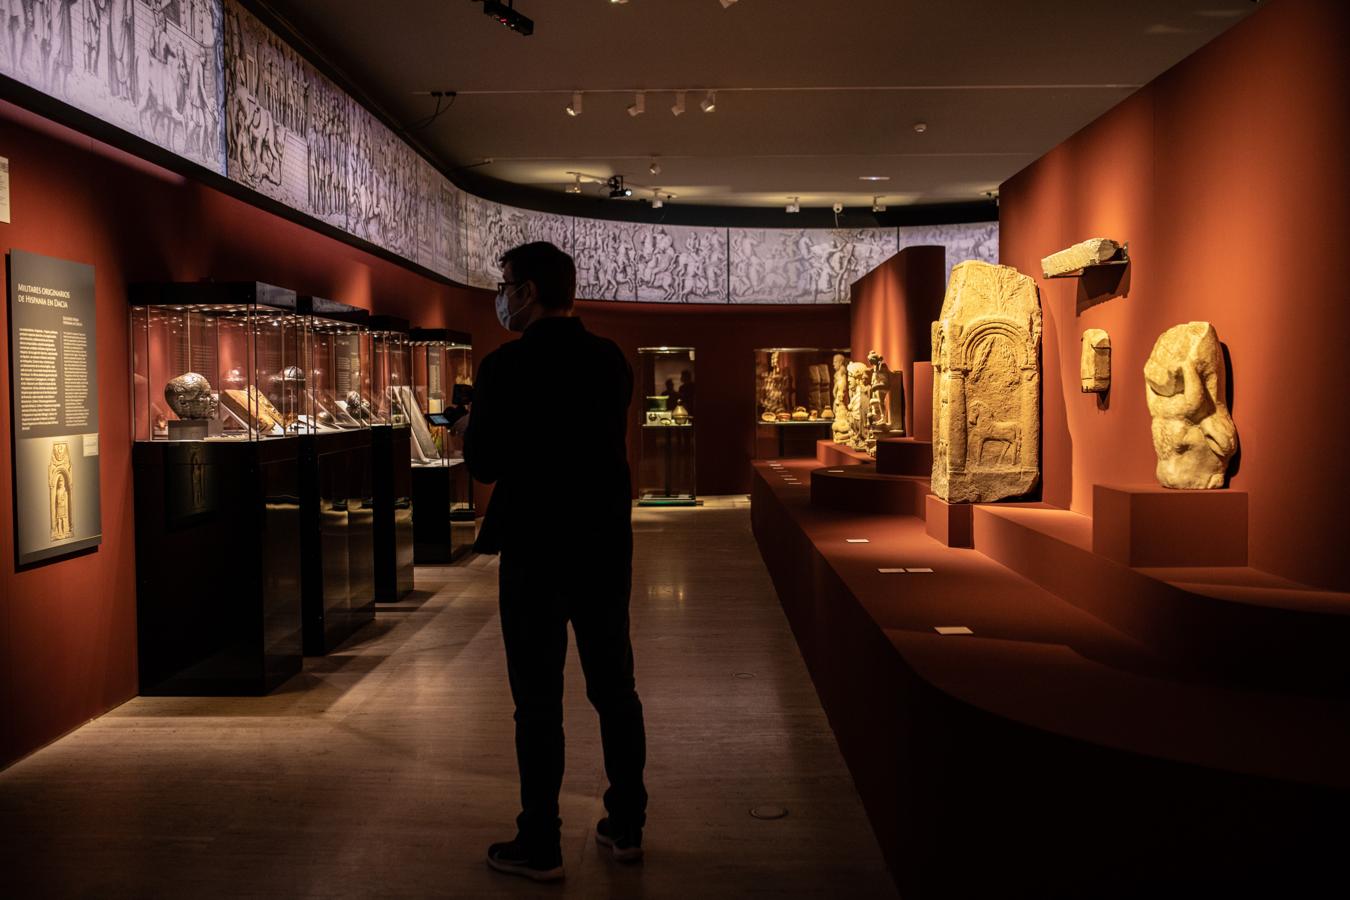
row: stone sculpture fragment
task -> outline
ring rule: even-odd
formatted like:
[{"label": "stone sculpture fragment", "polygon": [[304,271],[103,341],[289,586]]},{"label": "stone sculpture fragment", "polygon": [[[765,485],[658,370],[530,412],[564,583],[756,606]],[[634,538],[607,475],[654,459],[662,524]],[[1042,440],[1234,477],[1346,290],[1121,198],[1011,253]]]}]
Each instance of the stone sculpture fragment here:
[{"label": "stone sculpture fragment", "polygon": [[950,502],[987,502],[1024,495],[1038,484],[1040,471],[1040,348],[1042,320],[1038,293],[1033,279],[1010,267],[969,260],[954,267],[939,320],[932,325],[933,397],[933,493]]},{"label": "stone sculpture fragment", "polygon": [[169,407],[179,419],[192,421],[213,419],[217,409],[217,401],[207,377],[195,372],[187,372],[171,379],[165,384],[164,397]]},{"label": "stone sculpture fragment", "polygon": [[1120,251],[1122,245],[1113,240],[1105,238],[1092,238],[1045,257],[1041,261],[1044,277],[1049,278],[1077,272],[1091,266],[1099,265],[1111,259]]},{"label": "stone sculpture fragment", "polygon": [[1226,372],[1222,350],[1215,328],[1209,322],[1192,322],[1173,326],[1159,337],[1145,366],[1146,400],[1152,419],[1152,438],[1157,457],[1156,476],[1162,487],[1181,489],[1214,489],[1223,487],[1229,463],[1237,449],[1237,433],[1226,403]]},{"label": "stone sculpture fragment", "polygon": [[1087,329],[1082,336],[1080,359],[1080,372],[1081,392],[1086,393],[1105,393],[1109,391],[1111,375],[1111,345],[1109,335],[1102,329]]}]

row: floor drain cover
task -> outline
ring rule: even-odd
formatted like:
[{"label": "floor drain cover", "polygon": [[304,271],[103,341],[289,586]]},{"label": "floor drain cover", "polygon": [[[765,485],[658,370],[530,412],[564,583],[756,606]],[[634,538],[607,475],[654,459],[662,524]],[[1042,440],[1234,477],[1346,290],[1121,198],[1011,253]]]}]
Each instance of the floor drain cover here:
[{"label": "floor drain cover", "polygon": [[764,805],[755,807],[750,809],[750,815],[758,819],[767,820],[771,820],[780,819],[788,815],[788,810],[784,807],[772,805]]},{"label": "floor drain cover", "polygon": [[745,680],[753,679],[756,677],[754,673],[743,672],[739,672],[734,674],[734,678]]}]

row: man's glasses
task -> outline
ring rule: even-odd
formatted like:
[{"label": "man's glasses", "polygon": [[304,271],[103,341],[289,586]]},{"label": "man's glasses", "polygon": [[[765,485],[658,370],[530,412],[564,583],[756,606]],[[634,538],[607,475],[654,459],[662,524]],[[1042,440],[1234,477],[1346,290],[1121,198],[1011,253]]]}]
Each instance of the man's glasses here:
[{"label": "man's glasses", "polygon": [[501,293],[505,292],[506,288],[510,286],[517,286],[523,282],[516,281],[499,281],[497,284],[497,293]]}]

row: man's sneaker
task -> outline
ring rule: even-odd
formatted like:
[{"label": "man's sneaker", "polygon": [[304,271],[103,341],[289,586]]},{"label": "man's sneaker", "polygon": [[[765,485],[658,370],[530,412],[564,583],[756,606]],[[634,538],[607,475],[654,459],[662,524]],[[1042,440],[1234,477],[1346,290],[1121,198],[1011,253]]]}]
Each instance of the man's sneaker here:
[{"label": "man's sneaker", "polygon": [[615,860],[619,862],[637,862],[643,858],[642,841],[642,830],[638,828],[620,828],[612,824],[608,818],[602,818],[596,826],[596,840],[599,845],[609,848]]},{"label": "man's sneaker", "polygon": [[520,876],[541,882],[557,881],[563,879],[564,875],[560,851],[555,851],[544,856],[532,855],[517,841],[491,844],[487,854],[487,864],[496,871]]}]

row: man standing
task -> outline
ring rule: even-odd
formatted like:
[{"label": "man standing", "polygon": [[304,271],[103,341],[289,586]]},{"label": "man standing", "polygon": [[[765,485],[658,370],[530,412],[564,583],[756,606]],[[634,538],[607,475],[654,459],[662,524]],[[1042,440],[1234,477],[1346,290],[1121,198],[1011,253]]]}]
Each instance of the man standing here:
[{"label": "man standing", "polygon": [[473,478],[495,486],[475,550],[501,554],[499,582],[500,615],[515,715],[521,806],[516,839],[489,847],[487,863],[496,870],[544,881],[563,878],[560,843],[559,793],[564,772],[563,673],[571,621],[590,701],[599,714],[608,789],[603,797],[608,816],[598,822],[595,839],[620,861],[640,860],[647,796],[643,783],[645,736],[642,708],[635,687],[628,615],[632,560],[631,489],[625,442],[634,375],[617,345],[589,333],[572,313],[577,273],[571,257],[548,242],[519,245],[504,255],[495,308],[502,326],[523,335],[486,356],[479,367],[464,454]]}]

